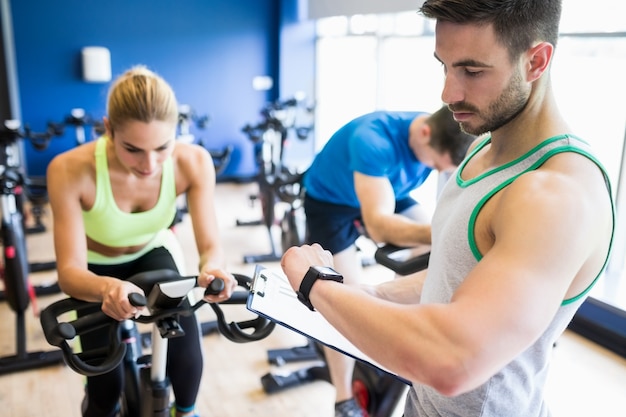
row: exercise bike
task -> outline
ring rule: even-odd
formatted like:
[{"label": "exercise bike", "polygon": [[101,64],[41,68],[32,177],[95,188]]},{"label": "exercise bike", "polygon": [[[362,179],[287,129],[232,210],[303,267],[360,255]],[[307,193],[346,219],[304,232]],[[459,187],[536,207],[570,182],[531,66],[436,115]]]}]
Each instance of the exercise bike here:
[{"label": "exercise bike", "polygon": [[[304,123],[300,123],[297,116],[302,110],[301,99],[293,98],[287,100],[270,103],[261,110],[262,120],[255,125],[247,124],[241,129],[255,145],[255,159],[258,169],[256,180],[258,184],[258,194],[250,196],[251,203],[259,199],[262,212],[262,220],[248,221],[237,220],[237,226],[264,225],[268,232],[271,251],[264,255],[244,255],[244,263],[259,263],[279,261],[284,249],[304,242],[305,234],[304,216],[302,207],[303,193],[302,178],[303,174],[285,165],[283,161],[284,149],[290,132],[294,132],[298,139],[305,140],[314,127],[308,121],[313,110],[309,105],[303,109],[308,116]],[[280,225],[280,249],[274,237],[273,228]],[[278,203],[287,207],[280,218],[277,214]]]},{"label": "exercise bike", "polygon": [[[352,386],[354,397],[368,417],[390,417],[404,396],[408,385],[402,380],[382,370],[364,362],[357,360],[353,372]],[[374,256],[377,262],[400,275],[408,275],[427,268],[430,255],[429,246],[415,254],[412,248],[407,248],[386,244],[376,250]],[[331,382],[328,368],[326,364],[320,364],[297,370],[288,374],[268,373],[261,377],[261,381],[264,391],[269,394],[274,393],[309,382],[320,381]],[[268,359],[271,364],[279,365],[296,360],[311,360],[324,361],[324,353],[321,345],[316,342],[310,341],[307,345],[297,348],[281,349],[268,352]]]},{"label": "exercise bike", "polygon": [[[105,133],[104,123],[102,121],[92,117],[82,108],[71,108],[70,114],[66,116],[64,123],[67,125],[74,126],[75,130],[76,145],[78,146],[83,144],[88,141],[93,140],[97,138]],[[91,133],[88,139],[85,128],[87,126],[91,126]]]},{"label": "exercise bike", "polygon": [[[15,194],[16,210],[20,213],[24,213],[24,205],[25,199],[31,203],[30,211],[33,217],[34,225],[24,227],[25,234],[43,233],[47,230],[43,222],[43,218],[48,200],[46,181],[45,177],[27,177],[22,174],[18,151],[16,147],[19,140],[24,139],[30,140],[35,149],[41,151],[46,149],[51,138],[55,136],[62,136],[67,125],[75,127],[76,144],[80,145],[86,141],[85,126],[92,126],[92,139],[104,133],[104,124],[90,117],[82,108],[74,108],[65,118],[63,123],[48,123],[47,130],[43,133],[34,133],[26,126],[22,131],[17,121],[6,121],[4,128],[1,133],[0,146],[2,158],[0,163],[1,167],[11,167],[15,173],[20,174],[19,181],[11,192]],[[29,272],[49,271],[56,269],[56,262],[52,261],[45,262],[29,262]],[[58,285],[54,284],[33,286],[35,295],[48,295],[60,292]],[[5,300],[5,293],[0,290],[0,300]]]},{"label": "exercise bike", "polygon": [[[16,354],[0,358],[0,375],[8,373],[42,367],[60,363],[62,358],[58,351],[46,352],[42,351],[28,352],[26,348],[26,336],[25,313],[31,299],[38,294],[60,292],[57,284],[35,288],[29,284],[28,275],[40,264],[29,264],[26,247],[26,228],[23,216],[24,193],[33,183],[22,172],[20,168],[18,145],[19,139],[29,139],[38,150],[45,149],[52,137],[62,135],[62,127],[51,122],[44,133],[34,133],[27,127],[21,130],[19,121],[9,119],[0,130],[0,201],[2,214],[1,233],[3,249],[3,264],[4,291],[2,295],[16,315]],[[45,269],[54,269],[55,265],[43,265]]]},{"label": "exercise bike", "polygon": [[[179,317],[193,314],[206,303],[203,299],[193,304],[187,295],[197,286],[197,277],[183,277],[171,270],[155,270],[134,275],[129,280],[141,288],[148,295],[130,294],[129,301],[136,306],[146,306],[149,313],[130,320],[119,322],[105,315],[99,308],[100,303],[91,303],[69,298],[55,302],[41,312],[41,323],[48,344],[59,347],[68,366],[77,373],[88,376],[99,375],[110,371],[123,362],[125,377],[125,387],[119,403],[119,417],[170,417],[170,386],[166,371],[168,340],[185,334],[178,322]],[[217,316],[218,330],[229,340],[239,343],[258,341],[268,336],[276,326],[273,322],[258,316],[253,319],[240,322],[228,322],[218,303],[209,303]],[[97,349],[76,353],[69,342],[76,337],[102,327],[108,327],[112,336],[110,345]],[[251,278],[244,275],[234,274],[242,290],[236,290],[230,299],[220,304],[246,304]],[[151,355],[142,355],[136,323],[150,323],[152,327]],[[66,317],[68,312],[89,310],[95,307],[97,311],[70,321],[60,321],[59,317]],[[223,290],[224,284],[221,279],[214,279],[206,290],[204,294],[217,294]]]},{"label": "exercise bike", "polygon": [[[62,136],[66,126],[75,126],[76,145],[80,145],[103,134],[104,126],[102,122],[91,117],[81,108],[74,108],[65,118],[63,123],[49,123],[45,133],[34,133],[26,126],[22,131],[17,121],[6,121],[10,127],[5,125],[2,133],[3,137],[0,141],[2,159],[1,166],[10,166],[21,174],[20,162],[16,146],[20,139],[30,140],[36,150],[42,151],[47,148],[49,140],[55,136]],[[13,191],[16,197],[16,210],[24,214],[24,200],[30,201],[31,205],[30,212],[33,216],[34,224],[29,226],[24,226],[25,234],[44,233],[47,229],[43,222],[43,218],[48,201],[46,177],[27,177],[23,175],[19,178],[20,182]],[[47,261],[45,262],[29,262],[29,272],[53,271],[56,267],[56,261]],[[48,285],[38,285],[33,287],[36,296],[55,294],[60,292],[59,286],[55,283]],[[91,135],[88,139],[85,129],[88,125],[92,127]],[[5,300],[5,292],[0,290],[0,300]]]},{"label": "exercise bike", "polygon": [[195,112],[189,105],[181,104],[179,108],[177,132],[177,140],[186,143],[195,143],[199,144],[207,149],[212,158],[216,174],[219,175],[224,171],[230,161],[231,156],[234,149],[234,145],[227,145],[221,149],[215,149],[209,148],[203,143],[202,139],[198,139],[195,135],[191,133],[191,129],[192,123],[197,128],[202,130],[206,129],[210,122],[209,115],[198,116]]}]

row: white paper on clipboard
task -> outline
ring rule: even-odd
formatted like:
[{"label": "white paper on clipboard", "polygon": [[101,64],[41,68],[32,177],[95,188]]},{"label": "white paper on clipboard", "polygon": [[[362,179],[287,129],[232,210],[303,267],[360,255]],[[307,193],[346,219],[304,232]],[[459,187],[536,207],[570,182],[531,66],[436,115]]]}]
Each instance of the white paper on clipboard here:
[{"label": "white paper on clipboard", "polygon": [[282,270],[270,269],[257,265],[247,302],[247,308],[251,311],[305,336],[341,352],[378,368],[396,377],[410,386],[410,382],[388,370],[365,354],[357,348],[334,328],[319,312],[310,310],[299,301]]}]

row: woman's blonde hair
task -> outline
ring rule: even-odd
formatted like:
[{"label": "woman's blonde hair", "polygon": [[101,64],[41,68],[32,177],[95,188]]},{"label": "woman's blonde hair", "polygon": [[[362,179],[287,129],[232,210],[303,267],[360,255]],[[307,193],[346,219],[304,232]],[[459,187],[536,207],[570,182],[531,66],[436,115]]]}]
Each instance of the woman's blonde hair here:
[{"label": "woman's blonde hair", "polygon": [[175,124],[178,120],[178,106],[174,91],[164,79],[144,66],[134,66],[115,80],[109,91],[107,103],[107,112],[111,133],[128,121],[139,121],[147,123],[155,120],[169,122]]}]

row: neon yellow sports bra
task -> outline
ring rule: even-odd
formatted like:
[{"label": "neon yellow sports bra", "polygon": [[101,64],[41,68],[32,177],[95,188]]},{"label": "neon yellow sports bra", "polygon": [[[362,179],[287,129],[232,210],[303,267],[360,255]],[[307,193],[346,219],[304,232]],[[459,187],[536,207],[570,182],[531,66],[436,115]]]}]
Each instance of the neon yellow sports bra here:
[{"label": "neon yellow sports bra", "polygon": [[113,195],[109,175],[106,151],[106,144],[107,138],[103,136],[97,140],[95,153],[96,169],[96,195],[93,207],[88,211],[83,211],[83,219],[86,235],[91,239],[104,245],[112,247],[122,247],[142,245],[147,243],[160,231],[167,228],[171,225],[176,213],[176,192],[172,157],[168,158],[163,164],[160,195],[156,205],[151,209],[143,212],[133,213],[122,212],[116,204]]}]

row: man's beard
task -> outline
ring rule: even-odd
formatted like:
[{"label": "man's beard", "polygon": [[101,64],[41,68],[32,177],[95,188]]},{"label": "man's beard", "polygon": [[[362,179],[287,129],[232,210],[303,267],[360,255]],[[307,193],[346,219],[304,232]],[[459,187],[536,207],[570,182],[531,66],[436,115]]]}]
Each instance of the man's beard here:
[{"label": "man's beard", "polygon": [[[466,133],[474,135],[479,135],[488,132],[492,132],[502,127],[517,117],[524,109],[529,101],[530,93],[522,88],[522,78],[519,72],[516,72],[507,87],[497,99],[489,105],[487,114],[484,116],[485,122],[481,125],[474,127],[468,125],[468,123],[460,122],[461,129]],[[449,105],[450,111],[468,111],[480,116],[479,110],[474,105],[464,102]]]}]

